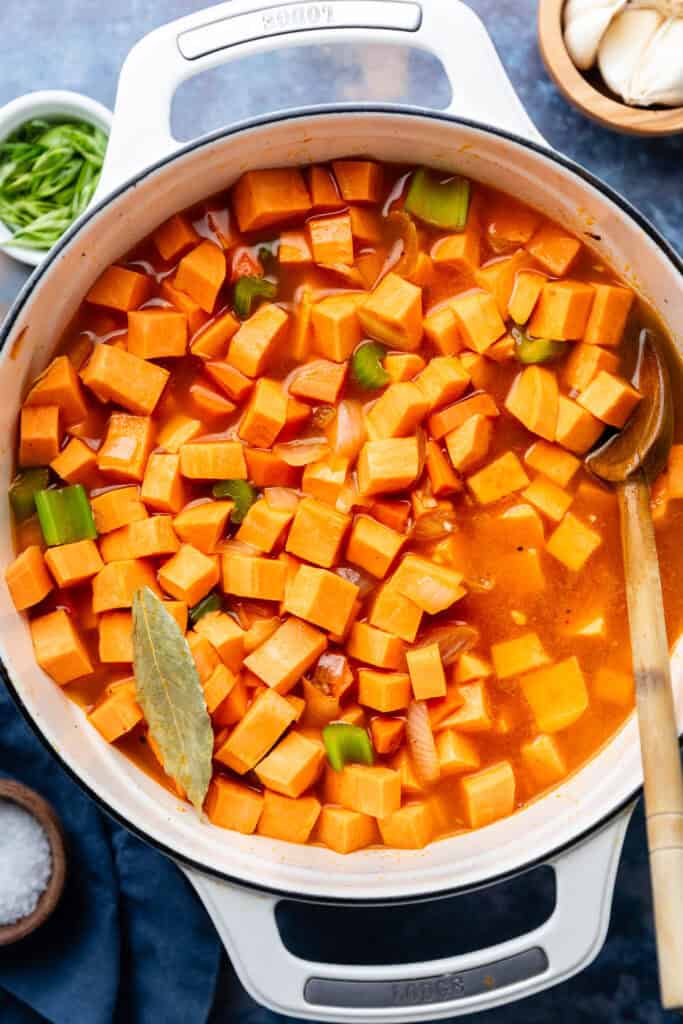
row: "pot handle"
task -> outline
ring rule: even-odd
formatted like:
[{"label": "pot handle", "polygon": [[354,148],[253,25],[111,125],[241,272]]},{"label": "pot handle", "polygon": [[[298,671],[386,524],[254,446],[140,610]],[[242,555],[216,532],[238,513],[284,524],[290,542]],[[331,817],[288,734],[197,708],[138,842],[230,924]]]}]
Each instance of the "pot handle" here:
[{"label": "pot handle", "polygon": [[574,975],[594,959],[604,943],[609,922],[615,878],[625,833],[633,808],[632,804],[599,832],[547,862],[556,874],[556,906],[550,918],[540,927],[515,939],[465,955],[406,965],[356,966],[309,962],[290,953],[283,944],[274,915],[279,897],[214,880],[196,871],[183,868],[207,908],[244,987],[255,1000],[277,1013],[319,1021],[354,1022],[408,1022],[454,1016],[486,1009],[537,993]]},{"label": "pot handle", "polygon": [[121,69],[109,145],[98,191],[100,197],[128,178],[181,147],[171,134],[170,114],[173,95],[182,82],[200,72],[244,56],[307,43],[321,46],[336,42],[382,43],[421,48],[440,58],[452,88],[452,100],[446,112],[501,127],[525,137],[542,141],[513,89],[485,27],[475,13],[459,0],[328,0],[265,4],[249,0],[231,0],[178,19],[147,34],[131,49]]}]

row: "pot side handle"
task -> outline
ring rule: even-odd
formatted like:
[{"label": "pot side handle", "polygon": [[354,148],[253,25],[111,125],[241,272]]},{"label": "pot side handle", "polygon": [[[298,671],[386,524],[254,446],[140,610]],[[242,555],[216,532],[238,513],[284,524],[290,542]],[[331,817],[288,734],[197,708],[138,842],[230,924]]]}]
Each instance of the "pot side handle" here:
[{"label": "pot side handle", "polygon": [[258,4],[251,0],[230,0],[162,26],[141,39],[128,54],[121,69],[109,145],[98,191],[98,199],[127,179],[181,147],[171,134],[170,117],[172,98],[180,83],[203,71],[245,56],[303,44],[323,46],[334,42],[379,43],[416,47],[430,52],[441,61],[452,87],[452,100],[446,112],[496,126],[537,141],[543,141],[525,111],[508,78],[485,27],[475,13],[459,0],[301,0],[291,3]]},{"label": "pot side handle", "polygon": [[462,956],[405,965],[357,966],[309,962],[291,954],[282,943],[275,917],[278,897],[220,882],[191,869],[183,868],[209,912],[244,987],[255,1000],[275,1012],[300,1018],[356,1024],[361,1021],[406,1022],[456,1016],[483,1010],[537,993],[572,976],[590,963],[602,948],[608,928],[615,879],[625,832],[633,809],[632,804],[599,832],[548,862],[556,874],[556,906],[551,916],[540,928],[503,943]]}]

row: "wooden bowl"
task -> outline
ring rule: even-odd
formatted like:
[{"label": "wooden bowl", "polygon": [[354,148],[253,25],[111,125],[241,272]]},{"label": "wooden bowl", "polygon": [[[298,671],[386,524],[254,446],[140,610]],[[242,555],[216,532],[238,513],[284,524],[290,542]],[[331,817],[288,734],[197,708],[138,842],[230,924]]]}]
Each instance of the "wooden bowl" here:
[{"label": "wooden bowl", "polygon": [[538,19],[539,45],[547,70],[566,99],[589,117],[606,127],[624,133],[650,137],[676,134],[683,132],[683,107],[652,109],[629,106],[615,99],[611,95],[596,88],[574,64],[569,55],[563,37],[562,14],[565,0],[539,0]]},{"label": "wooden bowl", "polygon": [[51,847],[52,859],[52,873],[46,888],[33,911],[25,917],[11,924],[0,926],[0,946],[8,945],[19,941],[34,931],[44,923],[58,904],[64,887],[66,872],[66,853],[62,829],[58,818],[52,807],[35,791],[19,783],[6,779],[0,779],[0,799],[11,800],[25,808],[34,815],[44,829]]}]

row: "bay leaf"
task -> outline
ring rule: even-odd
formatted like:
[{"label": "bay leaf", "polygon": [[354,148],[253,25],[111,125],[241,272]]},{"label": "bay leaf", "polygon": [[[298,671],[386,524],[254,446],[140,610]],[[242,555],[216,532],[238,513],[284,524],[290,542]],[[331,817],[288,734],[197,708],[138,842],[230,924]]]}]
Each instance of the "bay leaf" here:
[{"label": "bay leaf", "polygon": [[132,603],[134,668],[137,698],[146,718],[151,735],[159,747],[165,770],[185,791],[197,809],[201,809],[211,777],[213,744],[213,733],[201,683],[187,642],[182,632],[159,598],[147,586],[136,590]]}]

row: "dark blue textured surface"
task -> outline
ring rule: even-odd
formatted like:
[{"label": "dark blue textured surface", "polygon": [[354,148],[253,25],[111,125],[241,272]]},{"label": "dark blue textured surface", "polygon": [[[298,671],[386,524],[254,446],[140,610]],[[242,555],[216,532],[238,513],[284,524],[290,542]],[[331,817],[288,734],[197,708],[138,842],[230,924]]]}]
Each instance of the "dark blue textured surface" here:
[{"label": "dark blue textured surface", "polygon": [[[444,106],[449,94],[437,63],[418,53],[406,57],[389,50],[337,47],[317,52],[305,48],[243,61],[230,68],[211,73],[183,86],[174,108],[174,127],[182,139],[232,120],[285,106],[338,99],[407,100],[424,105]],[[471,4],[486,22],[517,90],[542,133],[556,147],[604,178],[640,208],[681,252],[683,248],[683,137],[648,141],[613,134],[589,122],[565,103],[546,75],[538,53],[535,31],[536,4],[530,0],[472,0]],[[118,0],[110,5],[97,0],[3,0],[0,42],[0,104],[30,89],[58,87],[85,91],[112,106],[118,69],[130,45],[145,32],[167,20],[201,8],[205,4],[170,0],[155,4],[145,0]],[[638,811],[629,832],[617,883],[613,917],[607,944],[597,961],[580,976],[534,999],[480,1016],[483,1024],[540,1024],[552,1017],[560,1024],[656,1024],[674,1018],[661,1012],[658,1003],[642,815]],[[222,973],[211,1024],[274,1024],[278,1018],[256,1007],[241,990],[226,962]],[[0,255],[0,302],[9,302],[23,279],[24,273]],[[419,955],[423,934],[411,934],[409,924],[404,933]],[[439,907],[434,907],[434,927],[441,923]],[[453,928],[462,928],[462,922],[454,915]]]}]

